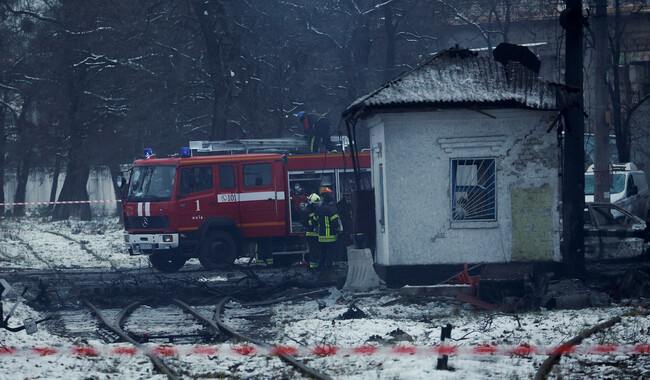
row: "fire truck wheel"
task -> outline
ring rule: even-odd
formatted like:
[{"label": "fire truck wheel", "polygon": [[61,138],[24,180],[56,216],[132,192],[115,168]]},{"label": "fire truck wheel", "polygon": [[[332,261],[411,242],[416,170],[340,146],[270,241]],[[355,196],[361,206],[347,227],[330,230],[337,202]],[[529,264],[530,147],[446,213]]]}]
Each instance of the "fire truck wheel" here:
[{"label": "fire truck wheel", "polygon": [[153,267],[158,270],[162,272],[171,273],[176,272],[183,267],[186,261],[186,258],[175,255],[172,253],[165,252],[163,253],[158,253],[150,255],[149,259]]},{"label": "fire truck wheel", "polygon": [[199,260],[204,268],[208,270],[213,270],[222,267],[226,264],[232,264],[237,257],[237,246],[234,238],[227,231],[214,231],[208,235],[202,244],[200,249]]}]

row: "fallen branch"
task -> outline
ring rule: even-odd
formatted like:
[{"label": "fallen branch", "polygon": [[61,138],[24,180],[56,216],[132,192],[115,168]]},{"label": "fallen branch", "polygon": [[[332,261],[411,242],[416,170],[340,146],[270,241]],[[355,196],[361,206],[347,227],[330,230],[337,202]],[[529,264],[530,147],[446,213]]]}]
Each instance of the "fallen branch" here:
[{"label": "fallen branch", "polygon": [[[575,337],[564,343],[561,345],[568,347],[578,345],[586,338],[594,334],[594,333],[602,331],[620,322],[622,317],[620,315],[609,320],[583,331]],[[544,380],[554,365],[559,362],[562,356],[562,352],[554,352],[543,362],[534,377],[535,380]]]}]

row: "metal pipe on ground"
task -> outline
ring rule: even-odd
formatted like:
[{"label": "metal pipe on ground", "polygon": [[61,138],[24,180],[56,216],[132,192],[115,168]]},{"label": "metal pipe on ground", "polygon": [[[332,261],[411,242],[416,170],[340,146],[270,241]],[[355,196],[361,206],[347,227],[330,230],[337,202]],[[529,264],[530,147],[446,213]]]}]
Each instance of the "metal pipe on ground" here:
[{"label": "metal pipe on ground", "polygon": [[[267,343],[239,333],[228,326],[221,320],[221,314],[224,306],[230,299],[230,297],[225,297],[219,301],[216,307],[214,319],[216,324],[218,325],[221,330],[241,340],[250,342],[263,348],[267,349],[273,347]],[[321,373],[299,361],[291,355],[280,354],[278,357],[306,374],[320,380],[331,380],[331,377]]]},{"label": "metal pipe on ground", "polygon": [[[93,312],[102,323],[108,328],[123,339],[136,346],[140,350],[142,350],[151,361],[156,369],[167,376],[171,380],[176,380],[180,379],[166,364],[155,355],[146,351],[143,346],[133,339],[121,329],[108,321],[98,308],[85,299],[84,302]],[[134,305],[132,304],[128,306]]]}]

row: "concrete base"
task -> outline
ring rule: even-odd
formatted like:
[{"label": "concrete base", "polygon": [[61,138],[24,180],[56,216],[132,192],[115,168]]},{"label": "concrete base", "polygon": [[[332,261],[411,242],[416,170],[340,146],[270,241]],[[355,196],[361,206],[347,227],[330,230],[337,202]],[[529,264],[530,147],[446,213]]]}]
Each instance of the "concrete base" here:
[{"label": "concrete base", "polygon": [[[376,264],[375,269],[378,274],[386,283],[390,288],[399,288],[405,285],[436,285],[462,272],[464,268],[464,264],[441,264],[419,265],[407,265],[389,266]],[[534,272],[553,272],[559,270],[561,263],[549,262],[541,262],[537,263],[527,263],[533,267]],[[502,264],[496,263],[487,263],[482,266],[473,269],[469,271],[470,276],[480,275],[484,266],[502,266],[506,268],[510,266],[516,267],[520,267],[522,263],[506,263]],[[475,267],[476,263],[468,263],[469,268]]]},{"label": "concrete base", "polygon": [[405,286],[399,289],[397,293],[404,295],[424,296],[441,297],[456,297],[458,292],[464,293],[469,295],[473,295],[472,285],[465,285],[459,284],[457,285],[443,285],[421,286]]},{"label": "concrete base", "polygon": [[[428,265],[388,266],[376,264],[375,269],[378,274],[386,283],[390,288],[399,288],[405,285],[434,285],[446,280],[462,271],[465,265],[461,264]],[[470,275],[479,275],[479,270],[474,271],[470,271]]]},{"label": "concrete base", "polygon": [[381,284],[381,280],[373,268],[373,259],[370,249],[348,249],[348,272],[346,281],[343,290],[346,291],[367,291],[378,288]]}]

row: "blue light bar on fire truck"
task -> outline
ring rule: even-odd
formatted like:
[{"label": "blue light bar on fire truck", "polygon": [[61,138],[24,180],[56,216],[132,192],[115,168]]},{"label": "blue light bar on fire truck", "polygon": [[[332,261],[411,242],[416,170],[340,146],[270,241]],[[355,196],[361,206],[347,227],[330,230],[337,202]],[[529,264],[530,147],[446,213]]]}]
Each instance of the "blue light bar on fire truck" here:
[{"label": "blue light bar on fire truck", "polygon": [[153,156],[153,152],[151,148],[145,148],[143,152],[143,157],[148,158],[152,157]]},{"label": "blue light bar on fire truck", "polygon": [[180,151],[180,156],[183,158],[191,157],[191,151],[189,147],[182,147]]}]

